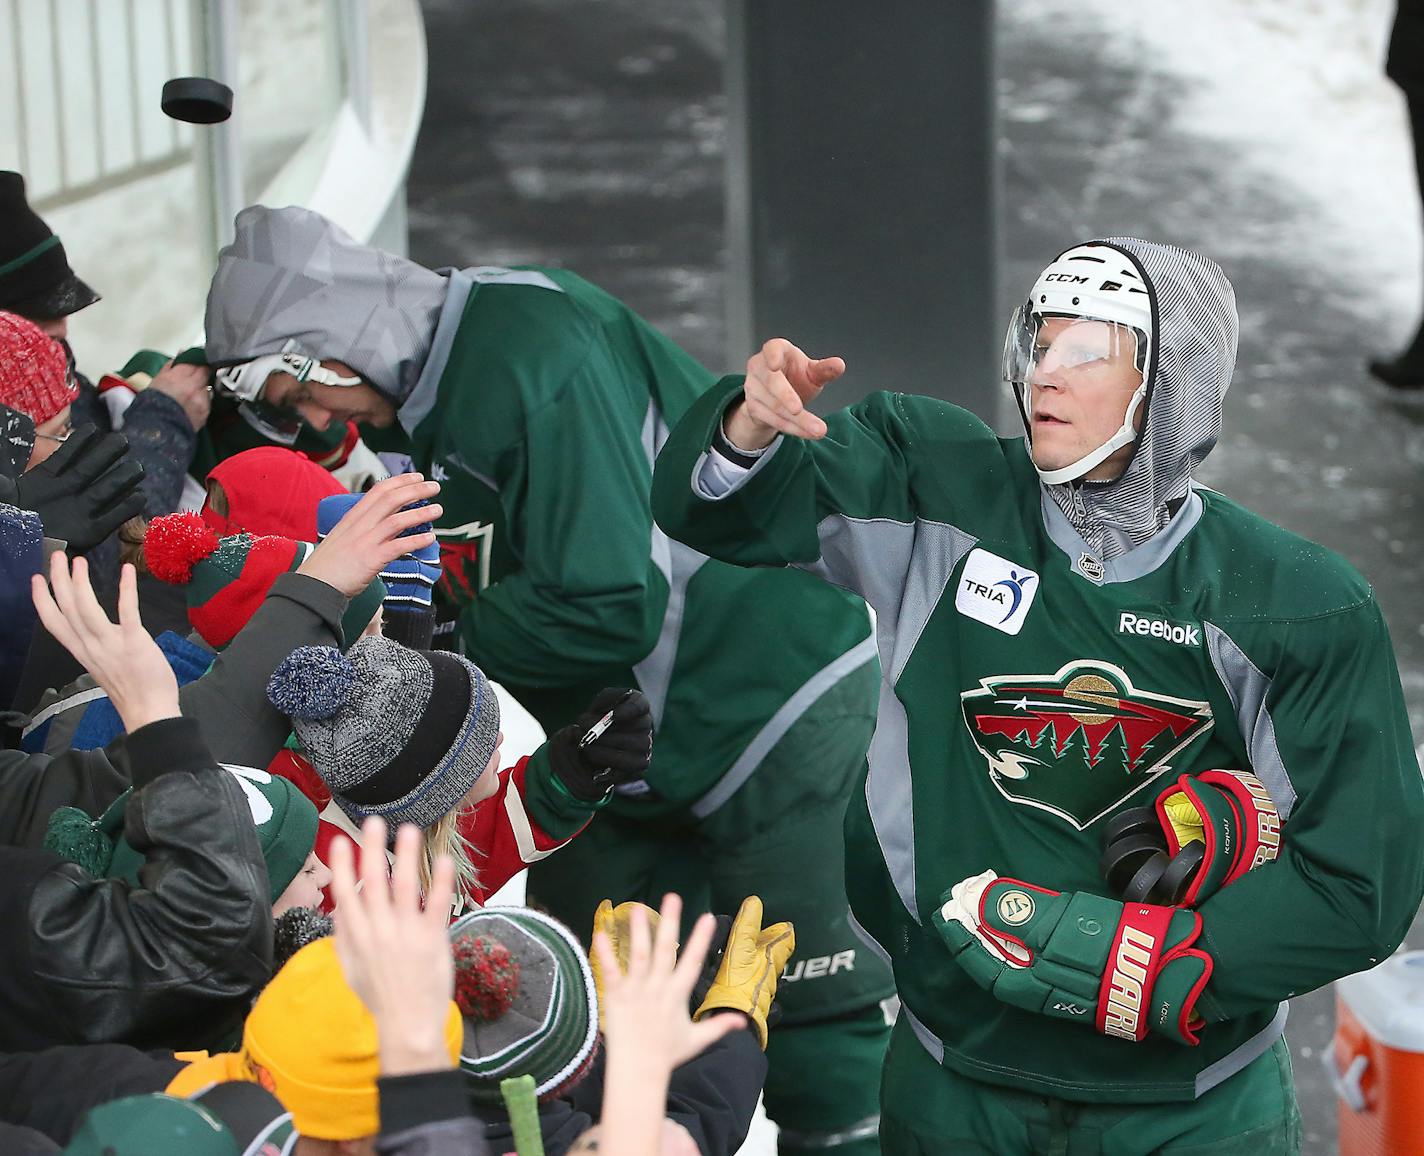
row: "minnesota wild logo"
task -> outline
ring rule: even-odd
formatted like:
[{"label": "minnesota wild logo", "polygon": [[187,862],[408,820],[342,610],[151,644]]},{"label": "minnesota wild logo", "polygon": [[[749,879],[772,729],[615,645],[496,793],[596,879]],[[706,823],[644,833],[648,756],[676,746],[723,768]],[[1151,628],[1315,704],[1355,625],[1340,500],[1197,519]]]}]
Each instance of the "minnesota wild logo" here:
[{"label": "minnesota wild logo", "polygon": [[962,693],[963,716],[974,743],[988,763],[992,783],[1010,801],[1052,812],[1082,831],[1122,801],[1169,770],[1168,760],[1214,726],[1210,704],[1138,690],[1123,670],[1109,663],[1081,660],[1064,665],[1055,675],[1004,675],[981,679],[980,688]]}]

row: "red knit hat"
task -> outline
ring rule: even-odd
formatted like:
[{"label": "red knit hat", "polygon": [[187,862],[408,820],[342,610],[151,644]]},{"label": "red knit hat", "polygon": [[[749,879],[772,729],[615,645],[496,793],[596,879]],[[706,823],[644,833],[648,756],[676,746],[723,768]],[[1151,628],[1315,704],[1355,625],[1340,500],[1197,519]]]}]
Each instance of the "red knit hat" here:
[{"label": "red knit hat", "polygon": [[317,506],[324,497],[348,492],[331,474],[302,454],[281,447],[269,446],[247,450],[221,462],[210,471],[207,479],[221,485],[227,500],[228,513],[225,518],[205,504],[201,516],[220,536],[244,532],[262,535],[274,534],[307,542],[317,541]]},{"label": "red knit hat", "polygon": [[78,396],[78,388],[69,373],[67,356],[62,346],[28,320],[12,313],[0,311],[0,403],[26,415],[37,425],[51,420]]},{"label": "red knit hat", "polygon": [[[312,548],[308,545],[285,537],[238,534],[220,539],[203,519],[189,511],[155,518],[149,525],[144,540],[145,559],[151,573],[161,581],[186,587],[189,623],[210,646],[221,651],[249,621],[280,574],[297,570]],[[350,602],[341,622],[347,642],[353,642],[379,609],[387,591],[380,580],[376,579]]]}]

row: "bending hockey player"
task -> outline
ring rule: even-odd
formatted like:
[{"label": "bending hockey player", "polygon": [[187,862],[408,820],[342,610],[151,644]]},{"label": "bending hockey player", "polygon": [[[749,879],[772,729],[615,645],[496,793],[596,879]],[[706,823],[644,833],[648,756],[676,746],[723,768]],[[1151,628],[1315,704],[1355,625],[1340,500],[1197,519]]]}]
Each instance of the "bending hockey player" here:
[{"label": "bending hockey player", "polygon": [[882,1089],[882,1148],[887,1152],[1283,1153],[1297,1151],[1300,1127],[1283,1033],[1286,999],[1380,962],[1400,944],[1424,890],[1419,830],[1424,797],[1387,628],[1368,585],[1343,559],[1192,483],[1192,472],[1215,444],[1237,349],[1233,290],[1214,263],[1175,247],[1116,238],[1069,248],[1045,270],[1011,323],[1004,357],[1028,436],[1001,440],[969,412],[928,398],[882,392],[824,421],[804,408],[845,367],[776,339],[696,404],[674,430],[656,466],[653,512],[666,532],[698,550],[742,565],[794,565],[862,594],[875,608],[883,681],[866,778],[847,815],[847,889],[857,921],[892,961],[904,1011],[892,1037]]},{"label": "bending hockey player", "polygon": [[733,912],[749,893],[796,926],[799,956],[780,986],[781,1021],[767,1048],[766,1112],[779,1125],[779,1152],[875,1156],[877,1123],[876,1084],[890,1030],[881,1004],[894,993],[889,968],[850,931],[843,880],[842,817],[873,727],[878,676],[868,614],[859,599],[787,569],[750,571],[718,563],[669,541],[651,522],[652,461],[672,425],[716,382],[713,376],[619,301],[565,270],[479,267],[439,273],[357,243],[308,209],[256,207],[238,214],[234,243],[222,251],[207,301],[207,355],[223,391],[297,414],[317,429],[348,418],[370,424],[371,445],[409,455],[441,484],[441,595],[457,621],[459,648],[558,736],[602,687],[637,687],[646,697],[657,736],[646,775],[613,788],[600,777],[576,804],[603,809],[600,818],[556,856],[530,845],[530,895],[568,926],[588,929],[603,898],[657,902],[669,890],[683,895],[686,913]]}]

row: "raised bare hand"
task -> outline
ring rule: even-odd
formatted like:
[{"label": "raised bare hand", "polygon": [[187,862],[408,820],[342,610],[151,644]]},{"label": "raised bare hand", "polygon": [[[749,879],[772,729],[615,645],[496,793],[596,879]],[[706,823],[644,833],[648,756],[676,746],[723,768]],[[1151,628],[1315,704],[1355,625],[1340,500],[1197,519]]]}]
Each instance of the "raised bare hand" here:
[{"label": "raised bare hand", "polygon": [[825,436],[827,426],[823,420],[805,408],[826,386],[845,372],[845,362],[839,357],[814,359],[785,339],[775,338],[770,340],[748,361],[743,402],[727,415],[726,434],[733,444],[748,450],[758,449],[770,443],[777,433],[814,440]]},{"label": "raised bare hand", "polygon": [[620,968],[611,939],[604,930],[596,932],[592,943],[599,960],[604,990],[603,1023],[611,1057],[622,1051],[634,1053],[644,1061],[667,1066],[668,1071],[689,1060],[723,1036],[746,1025],[743,1016],[726,1012],[693,1024],[689,1012],[690,995],[699,977],[715,927],[715,918],[710,913],[699,918],[679,957],[677,940],[681,910],[681,898],[670,893],[663,902],[655,935],[651,932],[647,909],[637,904],[629,915],[630,944],[626,971]]},{"label": "raised bare hand", "polygon": [[297,570],[317,579],[354,598],[395,558],[435,543],[434,531],[400,537],[405,530],[436,519],[444,512],[438,503],[405,509],[413,503],[432,500],[440,491],[439,483],[425,480],[419,473],[409,473],[381,480],[340,520]]},{"label": "raised bare hand", "polygon": [[170,359],[151,380],[149,387],[171,398],[180,405],[195,431],[201,429],[208,419],[211,406],[211,393],[209,386],[212,372],[207,366],[176,363]]},{"label": "raised bare hand", "polygon": [[335,946],[348,984],[366,1006],[377,1024],[382,1075],[390,1076],[451,1067],[444,1045],[444,1030],[454,986],[454,970],[447,929],[454,891],[454,868],[449,857],[437,858],[423,905],[420,884],[421,838],[418,828],[404,824],[397,833],[393,877],[387,882],[386,823],[374,816],[363,824],[359,889],[352,842],[337,839],[331,847],[332,893],[335,900]]},{"label": "raised bare hand", "polygon": [[41,623],[84,667],[106,693],[130,734],[150,722],[180,716],[177,680],[165,656],[143,626],[139,613],[134,566],[125,563],[120,576],[117,625],[109,620],[93,592],[85,558],[74,558],[72,565],[62,551],[56,551],[51,555],[50,587],[38,573],[32,578],[32,595]]}]

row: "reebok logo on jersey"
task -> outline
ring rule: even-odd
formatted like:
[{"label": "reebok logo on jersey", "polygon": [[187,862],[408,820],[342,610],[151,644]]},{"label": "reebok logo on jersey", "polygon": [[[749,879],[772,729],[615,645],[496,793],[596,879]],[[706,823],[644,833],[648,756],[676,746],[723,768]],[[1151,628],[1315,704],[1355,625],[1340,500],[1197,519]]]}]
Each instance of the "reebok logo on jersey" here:
[{"label": "reebok logo on jersey", "polygon": [[1038,590],[1039,578],[1036,573],[986,550],[975,548],[968,556],[956,590],[955,606],[960,613],[1010,635],[1017,635],[1021,629]]},{"label": "reebok logo on jersey", "polygon": [[1118,633],[1158,638],[1180,645],[1192,647],[1200,646],[1201,640],[1199,629],[1195,626],[1172,623],[1162,619],[1139,615],[1129,612],[1121,612],[1119,620]]}]

